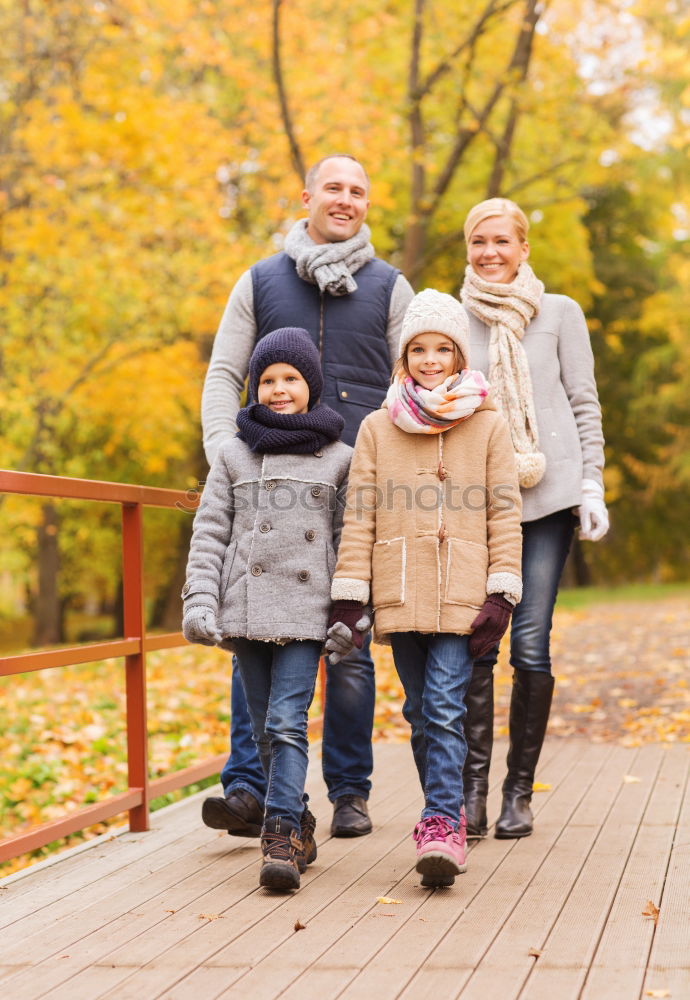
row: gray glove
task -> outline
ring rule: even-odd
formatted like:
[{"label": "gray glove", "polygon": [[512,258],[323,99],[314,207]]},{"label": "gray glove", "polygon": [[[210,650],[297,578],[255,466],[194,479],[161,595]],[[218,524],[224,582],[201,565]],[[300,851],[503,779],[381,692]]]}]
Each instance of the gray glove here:
[{"label": "gray glove", "polygon": [[[351,629],[342,622],[337,621],[328,629],[325,649],[329,656],[330,664],[335,665],[348,655],[356,645]],[[363,607],[361,616],[355,624],[355,629],[363,635],[372,628],[372,615],[370,607]]]},{"label": "gray glove", "polygon": [[185,639],[189,642],[212,646],[216,645],[223,638],[217,627],[216,616],[215,612],[210,608],[202,606],[195,606],[184,610],[182,629]]}]

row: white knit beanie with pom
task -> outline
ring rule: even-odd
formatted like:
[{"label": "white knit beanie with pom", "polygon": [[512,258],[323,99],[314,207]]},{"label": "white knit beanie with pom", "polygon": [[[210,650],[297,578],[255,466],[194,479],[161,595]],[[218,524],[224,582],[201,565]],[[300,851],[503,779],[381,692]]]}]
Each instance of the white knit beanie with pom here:
[{"label": "white knit beanie with pom", "polygon": [[409,344],[416,335],[433,332],[446,335],[458,346],[464,360],[464,367],[469,367],[469,322],[466,312],[458,300],[447,294],[428,288],[414,296],[408,307],[403,319],[399,347],[399,356],[403,357]]}]

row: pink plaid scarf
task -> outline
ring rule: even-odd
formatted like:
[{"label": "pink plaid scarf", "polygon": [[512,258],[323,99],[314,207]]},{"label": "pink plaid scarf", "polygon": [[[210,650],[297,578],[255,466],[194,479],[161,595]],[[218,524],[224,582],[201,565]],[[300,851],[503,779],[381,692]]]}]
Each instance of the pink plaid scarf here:
[{"label": "pink plaid scarf", "polygon": [[395,377],[387,393],[388,415],[394,424],[409,433],[437,434],[447,430],[470,417],[481,404],[488,394],[489,386],[481,372],[464,368],[462,372],[453,374],[433,390],[423,388],[404,372]]}]

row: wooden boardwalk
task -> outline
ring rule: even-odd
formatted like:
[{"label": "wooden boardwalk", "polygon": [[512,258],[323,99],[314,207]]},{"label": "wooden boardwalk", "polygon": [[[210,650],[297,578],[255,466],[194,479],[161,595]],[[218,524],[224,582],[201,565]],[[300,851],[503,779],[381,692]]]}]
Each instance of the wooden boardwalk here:
[{"label": "wooden boardwalk", "polygon": [[[258,888],[258,842],[233,838],[201,826],[198,796],[154,814],[152,832],[105,838],[69,852],[62,859],[0,882],[0,995],[6,1000],[119,1000],[240,998],[244,1000],[354,998],[501,1000],[611,1000],[652,997],[690,998],[690,745],[633,749],[580,741],[548,739],[536,778],[550,788],[535,795],[536,834],[521,841],[485,840],[470,850],[467,872],[452,889],[423,890],[414,871],[411,831],[419,812],[420,794],[408,744],[378,744],[371,808],[376,830],[368,837],[346,840],[329,839],[330,810],[314,759],[308,784],[317,818],[318,858],[293,896],[276,896]],[[489,815],[497,815],[504,747],[498,748]],[[399,902],[376,902],[382,896]]]}]

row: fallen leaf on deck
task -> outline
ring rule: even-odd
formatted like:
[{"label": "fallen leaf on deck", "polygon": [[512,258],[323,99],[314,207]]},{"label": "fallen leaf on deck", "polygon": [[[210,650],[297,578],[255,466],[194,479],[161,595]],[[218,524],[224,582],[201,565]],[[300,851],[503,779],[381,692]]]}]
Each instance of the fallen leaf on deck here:
[{"label": "fallen leaf on deck", "polygon": [[402,902],[401,900],[389,897],[383,896],[377,897],[376,902],[382,904],[401,904]]},{"label": "fallen leaf on deck", "polygon": [[637,783],[641,782],[641,778],[637,777],[633,775],[624,775],[622,779],[624,783]]},{"label": "fallen leaf on deck", "polygon": [[166,909],[165,912],[172,914],[176,913],[176,910],[172,909]]},{"label": "fallen leaf on deck", "polygon": [[546,791],[551,790],[552,787],[550,783],[534,782],[533,785],[533,792],[542,792]]},{"label": "fallen leaf on deck", "polygon": [[528,956],[537,958],[541,956],[542,954],[542,950],[537,949],[533,948],[530,948],[528,952]]},{"label": "fallen leaf on deck", "polygon": [[203,913],[198,915],[198,919],[204,919],[210,921],[212,921],[223,918],[223,915],[219,914],[205,914]]},{"label": "fallen leaf on deck", "polygon": [[644,995],[655,998],[666,998],[671,997],[670,991],[665,989],[657,989],[653,990],[647,990]]},{"label": "fallen leaf on deck", "polygon": [[652,918],[654,922],[655,926],[657,926],[660,912],[659,908],[650,900],[648,900],[646,908],[642,911],[642,915]]},{"label": "fallen leaf on deck", "polygon": [[296,932],[303,929],[306,929],[306,925],[302,924],[300,920],[298,919],[297,918],[294,925],[294,929]]}]

